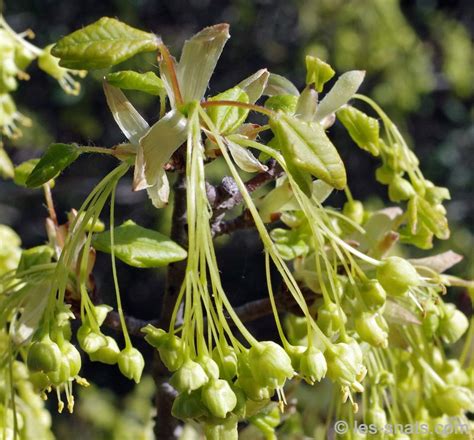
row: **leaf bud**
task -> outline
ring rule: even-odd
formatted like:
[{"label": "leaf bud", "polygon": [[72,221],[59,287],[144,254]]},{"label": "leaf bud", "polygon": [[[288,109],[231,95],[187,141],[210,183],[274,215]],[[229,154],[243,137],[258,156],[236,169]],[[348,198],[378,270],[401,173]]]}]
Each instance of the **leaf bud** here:
[{"label": "leaf bud", "polygon": [[385,290],[388,293],[395,296],[402,296],[412,287],[417,287],[420,283],[420,278],[415,268],[405,259],[395,256],[391,256],[386,259],[377,267],[376,276],[377,279]]},{"label": "leaf bud", "polygon": [[137,383],[139,383],[143,370],[145,363],[142,354],[135,348],[131,347],[127,347],[121,351],[118,357],[118,365],[121,372],[126,378],[133,379]]},{"label": "leaf bud", "polygon": [[253,377],[257,383],[265,387],[277,388],[282,387],[285,383],[286,379],[293,377],[294,373],[290,358],[283,348],[279,345],[271,341],[265,341],[257,344],[250,348],[248,358]]},{"label": "leaf bud", "polygon": [[228,413],[234,409],[237,403],[237,397],[226,380],[218,379],[212,379],[202,388],[201,399],[204,404],[214,416],[222,418],[226,417]]},{"label": "leaf bud", "polygon": [[98,349],[98,350],[94,352],[89,354],[90,361],[95,361],[110,365],[116,364],[118,360],[118,356],[120,355],[120,350],[115,339],[109,336],[105,336],[107,341],[107,345]]},{"label": "leaf bud", "polygon": [[469,322],[466,316],[460,311],[456,308],[454,304],[446,304],[445,308],[445,312],[441,318],[439,324],[438,333],[441,337],[446,343],[451,344],[457,342],[467,330],[469,326]]},{"label": "leaf bud", "polygon": [[188,393],[201,387],[210,380],[202,366],[198,363],[188,359],[183,364],[173,375],[170,381],[171,385],[179,391]]}]

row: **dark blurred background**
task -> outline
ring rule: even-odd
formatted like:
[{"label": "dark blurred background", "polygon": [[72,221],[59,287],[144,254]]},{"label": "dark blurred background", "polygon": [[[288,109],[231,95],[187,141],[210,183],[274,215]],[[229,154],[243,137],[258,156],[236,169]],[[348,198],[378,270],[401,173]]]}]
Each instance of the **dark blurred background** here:
[{"label": "dark blurred background", "polygon": [[[352,69],[364,69],[368,73],[361,91],[376,99],[401,128],[419,157],[424,174],[438,185],[450,187],[452,199],[447,205],[453,234],[449,242],[435,243],[435,251],[451,249],[468,256],[452,273],[473,277],[474,211],[473,197],[474,91],[474,5],[472,1],[400,0],[240,0],[140,1],[110,0],[96,1],[6,0],[3,13],[10,25],[18,32],[30,27],[36,34],[35,44],[44,47],[64,35],[105,15],[115,17],[134,26],[159,34],[177,57],[184,40],[205,26],[221,22],[231,23],[231,36],[212,80],[209,95],[222,91],[261,68],[287,76],[300,88],[305,84],[304,55],[311,54],[325,59],[340,73]],[[76,97],[66,96],[54,81],[32,64],[28,71],[33,79],[22,84],[14,96],[20,110],[34,120],[33,128],[24,130],[24,136],[14,144],[6,142],[7,149],[16,164],[36,156],[52,141],[71,142],[108,147],[124,140],[106,107],[100,80],[105,72],[93,72],[83,81],[81,94]],[[253,232],[242,232],[237,237],[219,239],[219,254],[225,287],[236,305],[264,294],[257,287],[264,285],[260,247]],[[43,201],[40,193],[20,188],[9,182],[0,182],[0,222],[12,226],[22,237],[24,248],[45,242]],[[82,156],[58,181],[54,191],[55,203],[63,221],[67,210],[78,207],[100,178],[115,165],[114,160],[103,156],[91,161]],[[347,165],[351,189],[355,197],[376,204],[386,202],[386,189],[372,179],[377,161],[355,148],[337,124],[330,131]],[[146,319],[157,316],[164,272],[133,270],[121,264],[119,275],[126,309],[129,314]],[[166,232],[170,229],[170,213],[153,210],[144,193],[131,193],[130,176],[120,184],[117,202],[118,220],[130,218],[147,227],[158,227]],[[86,366],[87,376],[101,386],[113,386],[124,394],[132,388],[113,368],[95,364]],[[151,123],[157,120],[158,102],[147,95],[128,93],[129,97]],[[98,284],[105,300],[111,298],[109,258],[98,257]],[[156,69],[156,62],[151,55],[141,55],[118,68]],[[270,321],[254,325],[256,331],[271,332]],[[57,430],[65,429],[59,422]]]}]

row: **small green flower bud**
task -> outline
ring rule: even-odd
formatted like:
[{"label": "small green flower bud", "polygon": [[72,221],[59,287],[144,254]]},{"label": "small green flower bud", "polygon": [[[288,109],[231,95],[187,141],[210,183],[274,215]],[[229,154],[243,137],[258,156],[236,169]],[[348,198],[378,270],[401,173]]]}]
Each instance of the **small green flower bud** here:
[{"label": "small green flower bud", "polygon": [[450,344],[454,343],[459,340],[469,327],[469,322],[466,316],[453,305],[455,304],[446,304],[445,312],[441,318],[439,324],[438,333],[445,342]]},{"label": "small green flower bud", "polygon": [[183,364],[172,376],[170,381],[171,385],[179,391],[188,393],[201,387],[206,384],[209,380],[209,378],[201,365],[189,359],[183,363]]},{"label": "small green flower bud", "polygon": [[301,358],[300,362],[300,366],[299,370],[301,375],[305,380],[307,382],[311,384],[315,382],[319,382],[326,375],[327,369],[327,363],[323,353],[315,347],[311,346],[306,350]]},{"label": "small green flower bud", "polygon": [[297,345],[307,337],[308,331],[308,326],[306,317],[302,317],[289,313],[285,318],[284,324],[287,334],[288,340],[293,344]]},{"label": "small green flower bud", "polygon": [[354,221],[355,223],[360,224],[363,222],[364,216],[364,207],[361,201],[356,200],[352,200],[345,203],[343,207],[343,214],[347,217]]},{"label": "small green flower bud", "polygon": [[444,380],[447,384],[452,385],[464,386],[469,387],[470,382],[469,377],[467,373],[457,359],[449,359],[445,364],[442,369],[441,374]]},{"label": "small green flower bud", "polygon": [[100,328],[104,322],[106,318],[108,313],[113,309],[112,307],[106,304],[102,304],[100,305],[94,306],[95,317]]},{"label": "small green flower bud", "polygon": [[47,375],[52,385],[58,386],[67,382],[71,377],[70,362],[68,358],[63,354],[61,360],[57,369],[48,373]]},{"label": "small green flower bud", "polygon": [[359,392],[363,391],[363,386],[359,383],[359,379],[362,380],[364,367],[361,363],[360,359],[362,356],[359,350],[353,345],[345,343],[339,343],[333,345],[330,349],[326,350],[325,355],[327,362],[327,376],[332,380]]},{"label": "small green flower bud", "polygon": [[265,387],[277,388],[282,387],[285,383],[286,379],[293,377],[294,373],[290,358],[283,348],[279,345],[271,341],[264,341],[250,348],[248,358],[249,364],[254,378],[256,382]]},{"label": "small green flower bud", "polygon": [[409,262],[402,258],[395,256],[386,258],[377,269],[376,275],[377,279],[385,290],[388,293],[395,296],[402,296],[412,287],[417,287],[420,283],[420,278],[416,270]]},{"label": "small green flower bud", "polygon": [[173,403],[171,412],[174,417],[182,420],[191,419],[196,419],[203,416],[209,414],[201,399],[201,390],[196,390],[189,393],[180,393],[176,398]]},{"label": "small green flower bud", "polygon": [[51,381],[50,380],[46,374],[42,372],[37,372],[30,374],[29,379],[29,380],[32,384],[36,392],[37,391],[42,391],[47,388],[51,385]]},{"label": "small green flower bud", "polygon": [[286,351],[289,356],[291,360],[292,366],[294,370],[299,370],[300,368],[300,364],[303,353],[305,352],[307,348],[306,346],[298,345],[296,346],[290,345],[286,347]]},{"label": "small green flower bud", "polygon": [[214,360],[218,365],[221,377],[227,380],[232,380],[237,373],[237,356],[234,349],[231,347],[225,346],[227,347],[222,347],[222,358],[216,346],[214,349],[212,355]]},{"label": "small green flower bud", "polygon": [[467,388],[458,386],[449,385],[433,396],[434,402],[443,413],[449,416],[457,416],[464,412],[474,412],[474,395],[472,391]]},{"label": "small green flower bud", "polygon": [[75,346],[68,341],[64,341],[61,345],[60,349],[62,353],[67,359],[69,363],[70,377],[74,378],[78,375],[81,368],[81,356],[79,352]]},{"label": "small green flower bud", "polygon": [[438,329],[440,320],[438,314],[437,310],[433,309],[427,310],[422,322],[422,328],[424,333],[427,338],[431,339],[436,333]]},{"label": "small green flower bud", "polygon": [[219,367],[218,365],[211,357],[207,356],[200,356],[197,360],[197,361],[203,368],[205,372],[210,379],[218,379],[219,377]]},{"label": "small green flower bud", "polygon": [[33,372],[41,372],[48,373],[57,370],[59,367],[61,362],[62,356],[61,352],[57,344],[52,341],[49,337],[45,337],[39,342],[35,342],[29,347],[27,358],[27,365],[29,370]]},{"label": "small green flower bud", "polygon": [[234,409],[237,403],[237,398],[227,381],[219,379],[215,380],[213,379],[206,384],[202,389],[201,398],[204,404],[214,416],[224,418]]},{"label": "small green flower bud", "polygon": [[377,404],[375,405],[370,405],[370,406],[367,412],[366,419],[366,423],[369,425],[373,425],[380,429],[384,427],[387,423],[387,417],[385,412],[381,406]]},{"label": "small green flower bud", "polygon": [[232,390],[236,396],[237,402],[235,407],[232,411],[233,415],[234,414],[241,419],[246,417],[247,415],[247,401],[248,403],[247,397],[243,389],[238,386],[234,384],[231,385]]},{"label": "small green flower bud", "polygon": [[170,334],[162,329],[158,329],[149,324],[141,330],[146,334],[145,339],[149,344],[158,349],[163,364],[171,371],[175,371],[184,363],[184,345],[182,340],[178,336]]},{"label": "small green flower bud", "polygon": [[392,180],[389,185],[388,190],[389,199],[393,202],[397,202],[404,201],[409,199],[415,195],[415,191],[413,187],[409,181],[405,179],[400,176],[396,175]]},{"label": "small green flower bud", "polygon": [[444,187],[440,187],[435,186],[426,188],[425,198],[430,204],[435,205],[439,204],[443,202],[443,200],[450,200],[451,198],[450,193],[448,189]]},{"label": "small green flower bud", "polygon": [[204,432],[206,440],[238,440],[238,417],[228,417],[221,423],[206,423],[204,426]]},{"label": "small green flower bud", "polygon": [[385,185],[386,185],[390,184],[397,174],[395,171],[387,166],[383,166],[376,169],[376,171],[375,176],[377,181]]},{"label": "small green flower bud", "polygon": [[121,351],[118,357],[118,365],[121,372],[126,378],[133,379],[137,383],[139,383],[143,370],[145,363],[142,354],[136,349],[132,347],[127,347]]},{"label": "small green flower bud", "polygon": [[355,328],[361,339],[376,347],[386,348],[388,345],[388,332],[387,334],[388,327],[383,317],[378,314],[369,312],[361,312],[355,319]]},{"label": "small green flower bud", "polygon": [[343,310],[334,303],[330,302],[331,303],[324,304],[318,309],[317,314],[317,323],[320,328],[327,336],[331,336],[337,332],[344,328],[345,323],[347,322],[347,318]]},{"label": "small green flower bud", "polygon": [[89,354],[94,352],[107,345],[107,340],[103,334],[94,332],[87,324],[82,324],[79,328],[77,332],[77,338],[80,346],[85,352]]},{"label": "small green flower bud", "polygon": [[386,299],[386,292],[378,281],[374,279],[363,283],[360,287],[360,293],[365,304],[367,308],[374,311],[379,309],[385,305]]},{"label": "small green flower bud", "polygon": [[89,357],[91,361],[95,361],[110,365],[113,365],[117,363],[120,354],[120,350],[115,339],[109,336],[105,336],[107,341],[107,345],[98,349],[96,352],[90,353]]}]

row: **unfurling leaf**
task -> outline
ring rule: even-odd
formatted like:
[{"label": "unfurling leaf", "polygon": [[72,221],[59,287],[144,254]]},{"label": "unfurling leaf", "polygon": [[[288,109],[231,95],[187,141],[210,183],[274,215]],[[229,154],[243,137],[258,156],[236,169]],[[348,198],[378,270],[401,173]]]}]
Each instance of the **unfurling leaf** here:
[{"label": "unfurling leaf", "polygon": [[294,112],[297,117],[302,120],[309,122],[315,121],[318,103],[318,93],[311,87],[307,86],[303,91],[297,100],[297,104]]},{"label": "unfurling leaf", "polygon": [[[185,250],[166,236],[156,231],[144,228],[138,225],[131,220],[128,220],[120,226],[114,229],[114,252],[116,257],[131,266],[141,268],[161,267],[173,262],[179,261],[185,259],[187,254]],[[111,253],[110,231],[105,232],[94,235],[92,243],[93,247],[101,252]]]},{"label": "unfurling leaf", "polygon": [[290,95],[299,96],[299,92],[292,82],[280,75],[270,73],[267,84],[262,94],[268,96],[281,95]]},{"label": "unfurling leaf", "polygon": [[126,71],[121,71],[107,74],[105,78],[108,83],[123,90],[136,90],[157,96],[161,94],[165,87],[162,80],[153,72],[140,73],[138,72],[128,70]]},{"label": "unfurling leaf", "polygon": [[57,143],[49,146],[45,153],[26,180],[26,186],[31,188],[39,186],[54,178],[62,171],[77,159],[80,155],[80,151],[76,145]]},{"label": "unfurling leaf", "polygon": [[[223,134],[228,134],[234,131],[244,122],[247,117],[249,110],[245,108],[241,108],[236,106],[212,106],[207,109],[207,112],[214,124],[218,133]],[[249,96],[239,87],[234,87],[210,98],[209,101],[233,101],[245,103],[249,103]]]},{"label": "unfurling leaf", "polygon": [[51,52],[53,56],[60,58],[60,66],[73,69],[98,69],[110,67],[126,60],[139,53],[157,50],[160,40],[156,35],[139,30],[125,24],[113,18],[104,17],[99,20],[60,39]]},{"label": "unfurling leaf", "polygon": [[239,87],[246,92],[249,98],[249,102],[253,104],[261,97],[267,85],[270,74],[267,69],[261,69],[255,73],[242,81],[236,86]]},{"label": "unfurling leaf", "polygon": [[311,56],[306,56],[306,68],[307,72],[306,79],[306,84],[309,85],[313,84],[317,92],[322,92],[324,84],[328,81],[334,76],[335,72],[330,65],[323,61],[318,58]]},{"label": "unfurling leaf", "polygon": [[358,110],[351,106],[345,106],[337,112],[337,117],[344,126],[353,140],[360,148],[369,152],[374,156],[378,156],[380,154],[379,143],[379,122],[375,119]]},{"label": "unfurling leaf", "polygon": [[204,29],[185,42],[183,48],[180,60],[177,66],[177,75],[182,97],[185,103],[197,100],[201,100],[205,93],[210,79],[226,42],[230,37],[228,24],[218,24]]},{"label": "unfurling leaf", "polygon": [[343,189],[346,185],[346,174],[344,165],[335,147],[329,139],[321,126],[317,123],[308,123],[291,116],[280,113],[275,117],[270,119],[270,126],[278,139],[278,143],[288,164],[292,163],[296,167],[307,172],[331,185],[337,189]]},{"label": "unfurling leaf", "polygon": [[365,71],[350,71],[341,75],[331,89],[325,96],[319,104],[317,112],[317,119],[321,120],[332,113],[336,111],[350,100],[357,91],[363,81],[365,75]]},{"label": "unfurling leaf", "polygon": [[227,145],[232,157],[238,166],[244,171],[252,173],[255,172],[264,172],[269,169],[259,161],[251,152],[251,151],[231,141],[227,141]]},{"label": "unfurling leaf", "polygon": [[298,101],[298,97],[293,95],[275,95],[268,98],[265,102],[265,107],[270,109],[276,112],[279,111],[290,115],[294,114],[297,106]]}]

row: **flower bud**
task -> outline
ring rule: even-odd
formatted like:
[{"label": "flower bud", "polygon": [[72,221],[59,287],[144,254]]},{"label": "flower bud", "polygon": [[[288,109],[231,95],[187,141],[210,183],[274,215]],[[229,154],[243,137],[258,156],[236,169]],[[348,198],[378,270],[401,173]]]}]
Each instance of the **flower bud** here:
[{"label": "flower bud", "polygon": [[218,365],[221,377],[227,380],[232,380],[237,373],[237,356],[234,349],[228,346],[224,346],[226,347],[222,347],[222,358],[216,346],[214,349],[212,355],[214,360]]},{"label": "flower bud", "polygon": [[375,176],[377,181],[385,185],[386,185],[390,184],[397,174],[394,170],[386,166],[383,166],[376,169],[376,171]]},{"label": "flower bud", "polygon": [[61,360],[59,364],[57,369],[48,373],[47,375],[52,385],[58,386],[67,382],[71,377],[70,363],[69,358],[62,354]]},{"label": "flower bud", "polygon": [[90,353],[89,357],[91,361],[95,361],[110,365],[116,364],[118,360],[118,356],[120,355],[120,350],[115,339],[109,336],[105,336],[107,341],[107,345],[98,349],[96,352]]},{"label": "flower bud", "polygon": [[332,380],[359,392],[363,391],[363,386],[360,384],[358,379],[361,378],[363,366],[359,360],[360,356],[356,353],[356,349],[351,345],[346,343],[339,343],[334,345],[325,352],[325,356],[327,361],[327,376]]},{"label": "flower bud", "polygon": [[292,346],[294,345],[290,345],[286,347],[286,351],[289,356],[291,360],[292,366],[294,370],[299,370],[300,366],[301,358],[304,352],[306,351],[307,347],[305,346],[300,345]]},{"label": "flower bud", "polygon": [[171,411],[173,417],[183,420],[190,419],[196,419],[200,417],[205,416],[208,412],[201,399],[201,390],[197,390],[189,393],[180,393],[176,398],[173,403]]},{"label": "flower bud", "polygon": [[313,346],[310,346],[304,353],[301,357],[299,370],[301,375],[305,380],[307,382],[311,384],[315,382],[319,382],[326,375],[327,369],[327,363],[323,353],[319,350]]},{"label": "flower bud", "polygon": [[58,369],[61,362],[62,356],[61,352],[57,344],[52,341],[49,337],[45,337],[39,342],[35,342],[29,347],[27,358],[27,365],[29,370],[33,372],[41,372],[48,373],[57,369]]},{"label": "flower bud", "polygon": [[238,440],[238,417],[228,417],[221,423],[206,423],[204,427],[204,432],[206,440]]},{"label": "flower bud", "polygon": [[219,377],[219,369],[218,365],[211,357],[207,356],[200,356],[197,360],[197,362],[201,365],[208,377],[208,378],[213,379],[218,379]]},{"label": "flower bud", "polygon": [[215,380],[213,379],[206,384],[202,389],[201,398],[204,404],[214,416],[222,418],[226,417],[228,413],[234,409],[237,403],[237,398],[227,381],[219,379]]},{"label": "flower bud", "polygon": [[106,304],[99,304],[101,305],[94,306],[95,317],[100,328],[104,322],[106,318],[108,313],[113,309],[112,307]]},{"label": "flower bud", "polygon": [[438,329],[440,320],[438,314],[437,310],[433,309],[427,310],[422,322],[422,328],[424,333],[427,338],[431,339],[436,333]]},{"label": "flower bud", "polygon": [[162,329],[158,329],[149,324],[141,330],[146,334],[145,339],[149,344],[158,349],[162,361],[168,370],[175,371],[184,363],[184,345],[182,340],[178,336],[170,334]]},{"label": "flower bud", "polygon": [[255,345],[250,348],[248,358],[249,364],[254,378],[257,383],[265,387],[277,388],[282,387],[285,383],[286,379],[293,377],[294,373],[290,358],[283,348],[279,345],[271,341],[265,341]]},{"label": "flower bud", "polygon": [[392,202],[397,202],[404,201],[409,199],[415,195],[415,191],[413,187],[409,181],[405,179],[400,176],[396,175],[389,184],[388,190],[388,194],[389,198]]},{"label": "flower bud", "polygon": [[367,312],[361,312],[355,319],[355,328],[361,339],[376,347],[386,348],[388,345],[388,332],[387,334],[388,327],[383,317],[378,314]]},{"label": "flower bud", "polygon": [[127,347],[121,351],[118,357],[118,365],[121,372],[126,378],[133,379],[137,384],[140,380],[145,363],[142,354],[136,349],[132,347]]},{"label": "flower bud", "polygon": [[201,387],[206,384],[209,380],[209,378],[201,365],[189,359],[183,363],[183,364],[172,376],[170,381],[171,385],[179,391],[188,393]]},{"label": "flower bud", "polygon": [[82,324],[79,328],[77,332],[77,338],[80,346],[85,352],[89,354],[94,352],[107,345],[107,340],[103,334],[94,332],[87,324]]},{"label": "flower bud", "polygon": [[376,276],[378,280],[387,293],[396,296],[402,296],[412,287],[417,287],[420,283],[420,278],[416,270],[409,262],[402,258],[396,256],[392,256],[382,261],[382,262],[377,268]]},{"label": "flower bud", "polygon": [[441,318],[439,324],[438,333],[441,337],[446,343],[450,344],[454,343],[459,340],[469,327],[469,322],[466,316],[453,305],[455,304],[446,304],[445,309],[445,313]]},{"label": "flower bud", "polygon": [[385,412],[381,406],[377,404],[375,405],[372,404],[367,411],[366,416],[366,423],[367,425],[375,427],[377,430],[374,437],[382,439],[384,438],[384,434],[383,430],[387,422],[387,417]]},{"label": "flower bud", "polygon": [[444,187],[440,187],[435,186],[426,188],[425,198],[430,204],[435,205],[439,204],[443,202],[443,200],[450,200],[451,198],[450,193],[448,189]]},{"label": "flower bud", "polygon": [[331,336],[335,333],[341,330],[344,326],[347,320],[346,316],[342,309],[332,302],[323,304],[318,310],[317,313],[317,323],[320,328],[327,336]]},{"label": "flower bud", "polygon": [[79,352],[75,346],[68,341],[64,341],[61,345],[60,349],[62,353],[66,358],[69,364],[70,376],[73,378],[78,375],[81,368],[81,356]]},{"label": "flower bud", "polygon": [[42,391],[47,388],[51,385],[51,381],[50,380],[46,374],[42,372],[37,372],[30,374],[29,379],[29,380],[32,384],[36,392],[37,391]]},{"label": "flower bud", "polygon": [[378,281],[374,279],[363,283],[360,287],[360,293],[365,305],[371,310],[377,310],[385,304],[386,300],[386,292]]},{"label": "flower bud", "polygon": [[449,359],[445,364],[442,369],[441,374],[444,380],[447,384],[452,385],[464,386],[469,387],[470,382],[468,374],[463,368],[460,362],[456,359]]},{"label": "flower bud", "polygon": [[308,326],[306,317],[302,316],[297,316],[289,312],[285,318],[284,325],[285,323],[285,329],[287,333],[288,340],[293,344],[298,344],[307,337],[308,331]]},{"label": "flower bud", "polygon": [[467,388],[453,385],[448,385],[433,396],[434,402],[443,413],[449,416],[457,416],[464,412],[474,412],[474,395],[472,391]]},{"label": "flower bud", "polygon": [[253,401],[261,401],[268,400],[271,396],[270,390],[268,388],[261,385],[256,382],[252,374],[252,370],[249,364],[248,352],[241,352],[238,357],[238,378],[236,385],[240,387],[243,391],[247,397]]},{"label": "flower bud", "polygon": [[361,201],[356,200],[352,200],[345,203],[343,207],[343,214],[347,217],[355,222],[355,223],[360,224],[363,222],[364,216],[364,207]]}]

